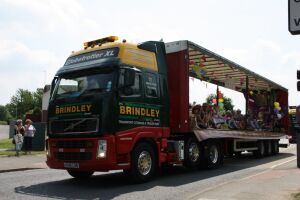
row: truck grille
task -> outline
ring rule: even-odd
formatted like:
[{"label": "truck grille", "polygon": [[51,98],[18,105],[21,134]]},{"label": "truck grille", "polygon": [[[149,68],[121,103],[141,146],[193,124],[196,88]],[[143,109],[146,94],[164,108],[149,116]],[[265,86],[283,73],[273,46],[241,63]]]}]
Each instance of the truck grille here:
[{"label": "truck grille", "polygon": [[56,159],[60,160],[69,161],[88,160],[91,160],[92,158],[92,153],[90,152],[57,152],[55,155]]},{"label": "truck grille", "polygon": [[98,131],[98,127],[99,121],[97,118],[84,118],[82,119],[77,119],[59,120],[51,121],[50,124],[50,133],[54,134],[69,133],[82,133],[89,132],[89,133]]},{"label": "truck grille", "polygon": [[92,148],[94,145],[94,143],[90,141],[80,140],[68,140],[66,141],[57,141],[55,147],[60,148]]}]

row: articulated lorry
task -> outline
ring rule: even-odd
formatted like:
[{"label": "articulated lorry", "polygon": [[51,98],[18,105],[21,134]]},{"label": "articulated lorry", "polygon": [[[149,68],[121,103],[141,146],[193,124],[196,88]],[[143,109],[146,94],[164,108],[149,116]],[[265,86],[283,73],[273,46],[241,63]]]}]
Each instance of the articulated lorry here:
[{"label": "articulated lorry", "polygon": [[190,41],[185,40],[167,43],[155,41],[149,41],[138,44],[132,44],[124,40],[119,42],[115,36],[86,42],[83,49],[72,53],[67,59],[64,65],[58,71],[52,82],[51,93],[48,110],[47,143],[47,164],[50,168],[67,170],[70,175],[76,178],[87,178],[97,171],[122,170],[137,182],[145,182],[151,180],[159,169],[165,165],[182,165],[187,168],[196,169],[200,167],[214,168],[221,165],[225,156],[231,156],[244,151],[253,152],[258,158],[279,153],[279,139],[286,134],[288,127],[288,115],[280,115],[280,128],[272,131],[260,130],[226,130],[210,128],[200,128],[196,125],[189,106],[189,78],[192,77],[244,93],[246,101],[246,112],[251,109],[251,99],[254,92],[265,109],[274,110],[273,102],[278,102],[283,110],[288,107],[288,90],[281,86],[231,61],[212,52]]}]

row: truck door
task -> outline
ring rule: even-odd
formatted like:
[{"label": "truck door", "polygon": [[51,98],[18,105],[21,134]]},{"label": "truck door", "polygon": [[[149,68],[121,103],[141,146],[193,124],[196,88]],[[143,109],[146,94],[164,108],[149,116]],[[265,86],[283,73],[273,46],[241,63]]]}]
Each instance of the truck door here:
[{"label": "truck door", "polygon": [[131,70],[127,68],[123,69],[120,69],[118,86],[119,90],[118,95],[119,99],[118,104],[119,109],[118,116],[118,125],[119,130],[127,130],[134,127],[139,126],[143,124],[143,122],[140,115],[141,115],[141,108],[140,108],[143,101],[142,78],[142,73],[139,71],[135,71],[134,76],[135,77],[129,77],[133,79],[134,79],[134,83],[130,86],[126,86],[126,80],[124,80],[130,78],[126,76],[126,70]]},{"label": "truck door", "polygon": [[146,125],[158,127],[162,125],[161,116],[162,118],[161,110],[162,112],[162,105],[160,95],[159,84],[160,86],[160,81],[158,73],[154,73],[146,71],[144,71],[143,74],[144,97],[145,107],[149,108],[150,113],[150,117],[148,112],[146,118],[145,116]]}]

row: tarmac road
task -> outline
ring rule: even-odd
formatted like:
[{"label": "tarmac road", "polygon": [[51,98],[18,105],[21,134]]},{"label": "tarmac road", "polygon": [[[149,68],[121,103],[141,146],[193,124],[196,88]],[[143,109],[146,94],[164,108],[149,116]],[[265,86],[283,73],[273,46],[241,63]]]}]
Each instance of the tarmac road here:
[{"label": "tarmac road", "polygon": [[221,200],[232,199],[249,199],[254,200],[266,199],[270,200],[283,199],[288,199],[290,194],[300,190],[300,170],[296,167],[295,144],[289,148],[284,150],[278,155],[261,159],[255,159],[251,156],[247,155],[240,158],[236,158],[226,159],[223,167],[215,170],[203,170],[192,172],[187,171],[182,168],[173,168],[168,170],[151,182],[143,184],[134,185],[119,171],[107,173],[97,173],[90,179],[83,181],[79,181],[71,178],[65,171],[49,169],[44,169],[2,173],[0,173],[0,199],[97,199],[147,199],[151,200],[162,199],[197,199],[208,200],[217,199]]}]

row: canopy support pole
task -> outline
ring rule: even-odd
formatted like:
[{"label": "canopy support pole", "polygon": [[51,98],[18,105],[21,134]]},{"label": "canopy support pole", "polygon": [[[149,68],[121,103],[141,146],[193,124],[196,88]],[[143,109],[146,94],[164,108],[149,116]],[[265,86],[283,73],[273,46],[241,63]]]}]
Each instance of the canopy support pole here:
[{"label": "canopy support pole", "polygon": [[217,87],[216,94],[217,92],[216,97],[216,104],[218,109],[219,107],[219,87],[217,84]]},{"label": "canopy support pole", "polygon": [[249,113],[248,114],[249,102],[249,78],[250,77],[246,76],[246,91],[244,92],[246,92],[245,96],[246,100],[246,110],[245,111],[247,117]]}]

